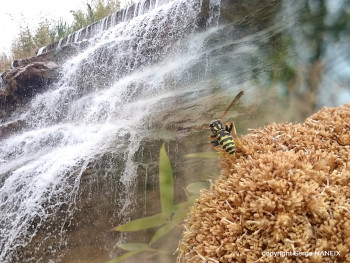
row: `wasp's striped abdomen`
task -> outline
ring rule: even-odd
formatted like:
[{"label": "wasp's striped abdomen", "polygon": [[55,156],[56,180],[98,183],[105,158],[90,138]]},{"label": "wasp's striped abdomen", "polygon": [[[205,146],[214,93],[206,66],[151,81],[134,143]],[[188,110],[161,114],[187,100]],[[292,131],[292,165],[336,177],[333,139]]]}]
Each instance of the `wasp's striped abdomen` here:
[{"label": "wasp's striped abdomen", "polygon": [[211,138],[215,138],[216,140],[211,141],[210,143],[214,146],[222,145],[223,150],[230,154],[234,154],[236,149],[235,144],[235,142],[231,134],[232,129],[233,130],[235,138],[238,138],[237,135],[234,123],[232,122],[229,126],[226,122],[225,126],[221,121],[230,108],[238,101],[240,97],[244,94],[243,91],[240,91],[233,100],[227,108],[220,119],[215,119],[210,122],[209,125],[210,130],[212,134],[210,136]]},{"label": "wasp's striped abdomen", "polygon": [[219,143],[226,152],[230,154],[234,154],[235,152],[235,144],[233,138],[229,132],[225,130],[222,130],[218,132],[217,138]]},{"label": "wasp's striped abdomen", "polygon": [[211,130],[212,134],[210,137],[212,138],[216,138],[216,140],[210,142],[215,146],[218,146],[219,144],[222,146],[223,150],[230,154],[234,154],[235,152],[235,143],[232,136],[230,132],[231,132],[233,125],[232,123],[231,126],[225,125],[219,120],[212,120],[209,126]]}]

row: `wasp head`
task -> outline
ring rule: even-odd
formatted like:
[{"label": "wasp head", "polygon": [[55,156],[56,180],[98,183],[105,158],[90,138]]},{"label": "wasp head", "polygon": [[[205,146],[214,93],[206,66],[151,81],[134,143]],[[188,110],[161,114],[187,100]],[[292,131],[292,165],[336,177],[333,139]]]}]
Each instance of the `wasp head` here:
[{"label": "wasp head", "polygon": [[224,128],[224,127],[223,123],[219,120],[212,120],[209,125],[210,129],[213,133],[217,133],[219,130],[223,130]]}]

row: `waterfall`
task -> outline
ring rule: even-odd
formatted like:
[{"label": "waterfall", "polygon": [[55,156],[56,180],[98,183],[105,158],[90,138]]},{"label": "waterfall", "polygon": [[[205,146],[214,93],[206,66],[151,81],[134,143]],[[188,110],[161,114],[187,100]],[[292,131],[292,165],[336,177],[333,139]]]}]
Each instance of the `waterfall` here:
[{"label": "waterfall", "polygon": [[[196,34],[195,20],[200,8],[200,1],[180,0],[161,5],[154,5],[154,9],[144,14],[140,10],[134,19],[120,22],[97,37],[90,39],[90,46],[85,50],[65,63],[61,72],[62,78],[45,92],[38,95],[31,100],[24,111],[15,112],[11,118],[25,120],[27,127],[23,130],[2,140],[0,147],[0,187],[1,262],[9,262],[16,261],[16,253],[32,242],[40,228],[47,222],[55,219],[58,212],[64,213],[64,222],[57,222],[58,233],[47,233],[47,239],[57,235],[64,239],[64,226],[73,215],[81,177],[88,166],[97,156],[107,152],[124,153],[125,166],[120,180],[124,186],[123,208],[117,213],[126,213],[133,201],[133,185],[137,175],[133,158],[140,145],[141,140],[148,132],[146,128],[152,120],[154,114],[167,108],[173,99],[188,94],[193,95],[205,91],[205,84],[201,87],[184,85],[184,79],[189,78],[191,67],[206,71],[206,67],[198,66],[198,57],[205,57],[202,49],[207,38],[215,32],[210,31],[200,34]],[[71,34],[67,41],[80,38]],[[184,39],[185,35],[192,35],[190,39]],[[60,39],[58,46],[64,44]],[[141,2],[138,11],[143,8]]]},{"label": "waterfall", "polygon": [[[286,17],[273,24],[266,23],[265,27],[243,24],[235,27],[231,22],[222,23],[220,13],[220,1],[192,0],[160,1],[141,1],[133,7],[112,15],[89,27],[81,30],[58,42],[55,48],[71,43],[89,42],[78,54],[65,62],[61,69],[60,79],[16,111],[5,122],[24,121],[26,125],[23,129],[2,139],[0,145],[0,261],[5,263],[16,262],[49,262],[39,251],[44,250],[45,244],[51,242],[47,249],[54,255],[65,245],[66,230],[75,214],[82,179],[92,165],[111,155],[122,162],[112,160],[113,171],[118,171],[118,190],[115,194],[118,198],[115,212],[123,223],[135,204],[134,195],[138,177],[136,155],[142,148],[143,140],[153,135],[160,140],[166,137],[166,130],[175,120],[185,125],[190,121],[192,125],[209,123],[211,117],[202,113],[209,108],[218,116],[212,94],[230,99],[244,86],[244,82],[256,78],[257,74],[266,75],[265,52],[269,38],[290,28],[294,21],[292,17]],[[34,247],[29,254],[24,250],[29,246]],[[88,32],[94,32],[93,36],[86,38]],[[107,175],[96,173],[100,178]],[[40,54],[48,50],[41,49]]]},{"label": "waterfall", "polygon": [[58,42],[55,42],[47,46],[42,47],[37,53],[37,56],[54,49],[59,49],[64,46],[73,43],[79,43],[88,39],[92,38],[97,37],[104,31],[110,28],[112,28],[119,23],[126,22],[140,15],[144,14],[150,10],[154,9],[170,1],[171,0],[142,0],[122,10],[112,14],[96,22],[69,35],[65,38],[61,38]]}]

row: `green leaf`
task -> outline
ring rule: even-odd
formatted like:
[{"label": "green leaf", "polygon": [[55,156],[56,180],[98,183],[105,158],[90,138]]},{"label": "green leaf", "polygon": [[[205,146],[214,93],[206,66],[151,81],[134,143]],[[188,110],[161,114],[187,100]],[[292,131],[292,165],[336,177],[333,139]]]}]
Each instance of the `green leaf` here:
[{"label": "green leaf", "polygon": [[119,244],[118,247],[124,250],[131,251],[136,251],[141,250],[143,251],[150,250],[149,246],[147,245],[149,244],[141,243],[125,243],[123,244]]},{"label": "green leaf", "polygon": [[175,205],[175,210],[173,214],[170,222],[158,230],[153,236],[149,245],[151,245],[150,246],[160,238],[164,236],[170,232],[173,229],[178,226],[181,221],[184,220],[189,210],[189,208],[194,202],[198,197],[199,196],[191,196],[188,200],[179,204]]},{"label": "green leaf", "polygon": [[189,209],[193,204],[195,201],[199,196],[198,195],[194,195],[190,197],[188,197],[190,198],[186,201],[176,205],[176,210],[172,216],[171,221],[177,224],[183,220],[184,220],[186,216],[189,211]]},{"label": "green leaf", "polygon": [[204,189],[208,189],[209,187],[209,183],[205,182],[195,182],[197,183],[192,183],[186,186],[186,190],[190,193],[196,194],[198,195],[200,194],[200,190]]},{"label": "green leaf", "polygon": [[112,229],[115,231],[134,231],[143,230],[163,225],[167,222],[170,216],[170,212],[162,212],[155,215],[138,219],[129,222],[114,228]]},{"label": "green leaf", "polygon": [[165,145],[164,142],[160,149],[159,170],[159,176],[160,198],[162,211],[170,211],[170,212],[174,210],[174,195],[173,174],[171,165],[167,154],[166,153],[165,149]]},{"label": "green leaf", "polygon": [[150,246],[160,238],[164,236],[177,226],[176,224],[172,224],[170,223],[158,229],[152,237],[151,242],[150,240],[149,246]]},{"label": "green leaf", "polygon": [[218,159],[220,157],[220,153],[216,152],[200,152],[198,153],[193,153],[185,155],[185,157],[192,158],[201,158],[214,159]]},{"label": "green leaf", "polygon": [[186,216],[189,210],[190,205],[187,206],[182,208],[178,210],[173,214],[172,221],[174,224],[178,224],[185,219]]},{"label": "green leaf", "polygon": [[139,253],[143,252],[142,250],[138,250],[136,251],[132,251],[122,255],[123,256],[118,257],[107,262],[104,263],[117,263],[129,258]]}]

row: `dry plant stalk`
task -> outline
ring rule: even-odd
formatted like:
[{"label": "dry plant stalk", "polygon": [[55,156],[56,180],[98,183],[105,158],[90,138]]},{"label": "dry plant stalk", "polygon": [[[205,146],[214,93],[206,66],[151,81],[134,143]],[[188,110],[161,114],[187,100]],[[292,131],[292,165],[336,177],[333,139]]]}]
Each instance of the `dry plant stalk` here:
[{"label": "dry plant stalk", "polygon": [[[247,155],[223,156],[221,163],[222,174],[215,184],[208,190],[202,190],[201,195],[192,208],[186,221],[182,239],[179,244],[178,262],[194,263],[199,262],[344,262],[350,262],[350,105],[334,108],[324,108],[310,117],[302,124],[271,124],[262,129],[255,130],[240,139],[247,150]],[[306,256],[295,255],[282,257],[267,256],[265,252],[278,252],[280,251],[299,252],[338,251],[340,255],[324,256],[313,253]]]}]

